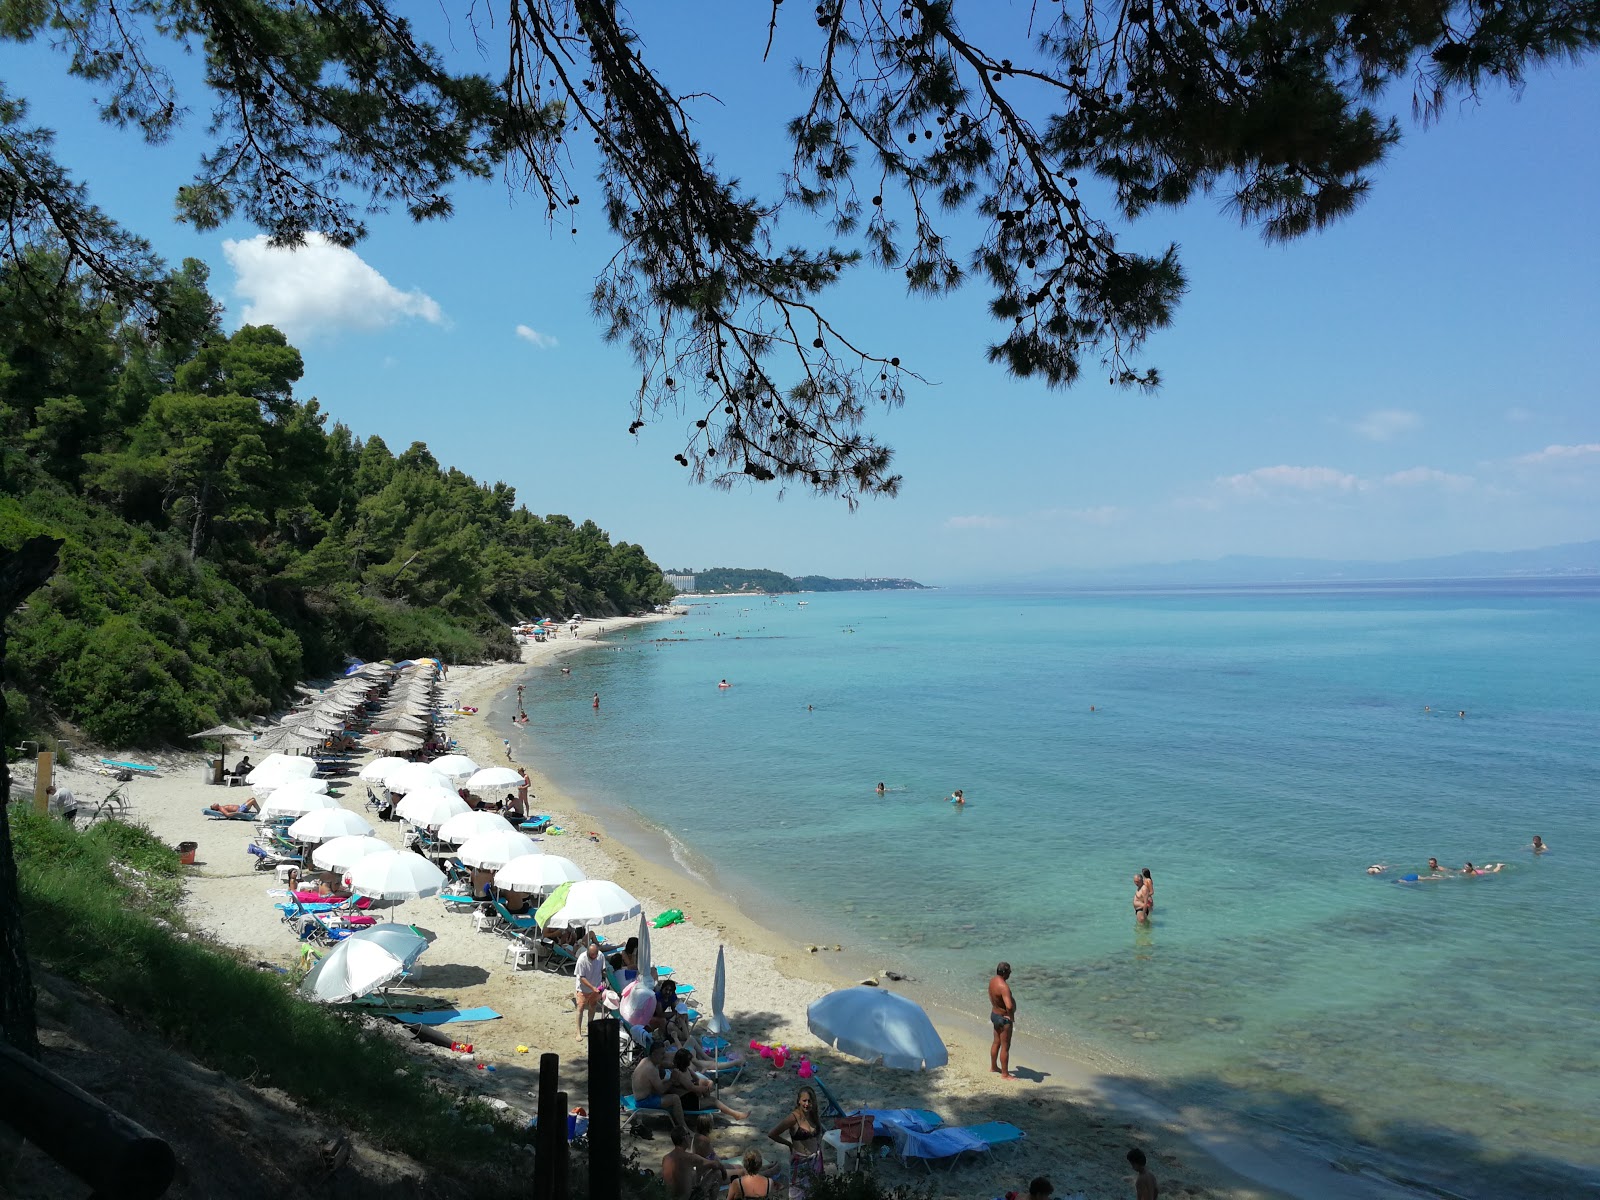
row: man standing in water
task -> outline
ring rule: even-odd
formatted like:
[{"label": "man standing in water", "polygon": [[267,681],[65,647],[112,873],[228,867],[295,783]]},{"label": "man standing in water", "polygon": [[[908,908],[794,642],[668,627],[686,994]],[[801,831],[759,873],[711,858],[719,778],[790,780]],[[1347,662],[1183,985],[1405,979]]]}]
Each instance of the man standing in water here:
[{"label": "man standing in water", "polygon": [[993,1040],[991,1050],[991,1070],[1007,1079],[1014,1078],[1009,1071],[1009,1052],[1013,1035],[1016,1004],[1009,982],[1011,967],[1009,963],[1002,961],[997,965],[995,973],[988,986],[988,995],[991,1006],[991,1022],[993,1029]]}]

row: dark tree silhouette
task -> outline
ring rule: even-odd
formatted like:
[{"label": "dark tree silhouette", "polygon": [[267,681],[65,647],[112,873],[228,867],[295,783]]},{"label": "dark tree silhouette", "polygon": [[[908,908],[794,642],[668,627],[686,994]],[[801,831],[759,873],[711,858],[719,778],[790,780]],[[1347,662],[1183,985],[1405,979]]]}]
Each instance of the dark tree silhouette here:
[{"label": "dark tree silhouette", "polygon": [[[0,1038],[19,1050],[37,1056],[38,1048],[33,988],[21,916],[16,868],[12,848],[8,812],[11,794],[9,769],[0,763]],[[62,541],[36,536],[25,541],[16,551],[0,553],[0,677],[4,674],[7,623],[12,612],[55,571]],[[9,732],[4,691],[0,688],[0,736]]]},{"label": "dark tree silhouette", "polygon": [[[689,411],[694,421],[678,460],[700,478],[790,481],[849,499],[897,490],[888,450],[862,430],[869,409],[902,403],[911,347],[871,348],[829,316],[823,293],[858,261],[901,272],[912,293],[942,293],[978,277],[1001,329],[988,355],[1011,372],[1065,387],[1097,363],[1113,385],[1152,389],[1160,379],[1138,356],[1148,333],[1169,323],[1185,282],[1173,246],[1145,255],[1120,248],[1112,224],[1208,191],[1225,193],[1238,217],[1272,239],[1291,239],[1352,211],[1399,130],[1374,107],[1378,92],[1409,79],[1419,118],[1496,80],[1518,88],[1533,65],[1580,56],[1600,43],[1600,4],[1587,0],[1043,0],[1008,11],[1026,23],[1027,58],[1001,57],[959,21],[996,7],[950,0],[823,0],[812,8],[771,0],[766,54],[794,41],[809,102],[786,126],[795,151],[778,196],[763,200],[722,175],[695,133],[691,97],[669,90],[616,0],[510,0],[503,10],[447,4],[496,67],[494,76],[454,71],[385,0],[0,1],[0,38],[50,38],[68,57],[68,70],[101,85],[101,115],[156,142],[170,136],[185,109],[158,51],[202,41],[215,144],[178,198],[183,217],[203,228],[239,213],[290,245],[316,230],[347,246],[363,236],[363,215],[398,204],[417,219],[449,216],[451,182],[498,171],[542,198],[549,221],[571,223],[593,171],[602,213],[621,245],[596,282],[592,304],[609,337],[627,346],[641,369],[632,430],[665,411]],[[159,318],[162,298],[146,245],[118,230],[51,158],[47,136],[26,126],[22,104],[0,93],[0,235],[13,252],[33,238],[55,240],[120,296],[140,297]],[[838,245],[784,246],[779,235],[789,208],[825,214]],[[976,238],[957,241],[947,216],[966,209],[985,219]]]}]

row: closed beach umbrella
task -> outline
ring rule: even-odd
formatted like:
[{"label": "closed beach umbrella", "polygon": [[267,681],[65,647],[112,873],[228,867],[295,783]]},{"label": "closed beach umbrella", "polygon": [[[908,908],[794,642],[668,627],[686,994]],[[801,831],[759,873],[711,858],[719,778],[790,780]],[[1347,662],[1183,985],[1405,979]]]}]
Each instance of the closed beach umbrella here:
[{"label": "closed beach umbrella", "polygon": [[456,851],[456,856],[465,865],[485,869],[498,869],[516,858],[539,853],[539,847],[530,838],[512,831],[502,819],[502,831],[476,835],[463,842]]},{"label": "closed beach umbrella", "polygon": [[293,778],[306,778],[316,774],[317,766],[314,760],[306,758],[274,753],[269,755],[253,768],[245,779],[251,785],[277,786]]},{"label": "closed beach umbrella", "polygon": [[808,1006],[807,1019],[810,1030],[830,1046],[854,1057],[904,1070],[930,1069],[947,1065],[948,1051],[927,1014],[917,1003],[879,987],[857,986],[830,993]]},{"label": "closed beach umbrella", "polygon": [[388,853],[372,854],[356,862],[349,870],[349,883],[353,892],[376,899],[402,900],[432,896],[439,892],[445,881],[444,872],[417,853],[392,851]]},{"label": "closed beach umbrella", "polygon": [[396,813],[401,819],[425,828],[436,828],[455,816],[472,811],[467,803],[447,788],[427,787],[407,794],[396,808]]},{"label": "closed beach umbrella", "polygon": [[468,790],[473,792],[520,787],[524,781],[518,772],[510,768],[494,766],[481,769],[470,776],[465,785]]},{"label": "closed beach umbrella", "polygon": [[356,999],[384,986],[405,973],[427,947],[427,941],[408,926],[395,923],[376,924],[340,942],[315,966],[302,983],[300,989],[309,999],[324,1003],[341,1003]]},{"label": "closed beach umbrella", "polygon": [[301,817],[288,827],[285,835],[292,841],[304,843],[318,843],[328,841],[338,837],[371,835],[373,830],[369,822],[355,812],[338,807],[310,812]]},{"label": "closed beach umbrella", "polygon": [[650,984],[655,983],[652,953],[650,942],[650,925],[642,911],[639,917],[638,942],[636,953],[636,967],[640,977]]},{"label": "closed beach umbrella", "polygon": [[641,903],[618,884],[604,880],[584,880],[569,884],[563,907],[550,918],[548,924],[559,927],[604,925],[627,920],[642,914]]},{"label": "closed beach umbrella", "polygon": [[339,802],[330,796],[308,792],[292,791],[288,789],[277,789],[259,802],[263,817],[302,817],[312,812],[327,810],[340,809]]},{"label": "closed beach umbrella", "polygon": [[726,972],[724,947],[720,944],[715,965],[712,998],[712,1015],[707,1025],[710,1032],[717,1035],[727,1034],[731,1029],[731,1023],[725,1015],[726,994]]},{"label": "closed beach umbrella", "polygon": [[441,773],[432,769],[430,764],[416,763],[407,763],[386,775],[384,782],[389,790],[400,794],[404,794],[427,787],[450,787],[449,780]]},{"label": "closed beach umbrella", "polygon": [[432,760],[428,766],[454,780],[463,780],[471,776],[479,770],[479,765],[465,755],[451,754]]},{"label": "closed beach umbrella", "polygon": [[313,864],[325,870],[345,872],[356,862],[373,854],[392,852],[392,847],[373,835],[343,835],[317,845],[312,855]]},{"label": "closed beach umbrella", "polygon": [[359,773],[359,778],[367,782],[385,783],[388,774],[399,768],[411,765],[406,760],[390,756],[380,757],[365,765]]},{"label": "closed beach umbrella", "polygon": [[450,818],[440,826],[438,834],[440,840],[454,844],[462,843],[481,835],[489,835],[512,831],[511,825],[498,813],[468,810]]},{"label": "closed beach umbrella", "polygon": [[587,876],[577,864],[564,857],[540,853],[522,855],[509,861],[496,872],[493,885],[502,890],[546,894],[564,883],[582,880]]}]

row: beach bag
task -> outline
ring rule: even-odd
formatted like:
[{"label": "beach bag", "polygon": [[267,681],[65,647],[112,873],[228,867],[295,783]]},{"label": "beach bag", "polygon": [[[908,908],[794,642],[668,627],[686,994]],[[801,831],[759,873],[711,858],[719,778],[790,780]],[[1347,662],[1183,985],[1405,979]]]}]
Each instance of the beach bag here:
[{"label": "beach bag", "polygon": [[837,1119],[834,1123],[834,1127],[840,1134],[840,1140],[843,1145],[870,1145],[874,1138],[874,1117],[870,1115],[854,1115]]}]

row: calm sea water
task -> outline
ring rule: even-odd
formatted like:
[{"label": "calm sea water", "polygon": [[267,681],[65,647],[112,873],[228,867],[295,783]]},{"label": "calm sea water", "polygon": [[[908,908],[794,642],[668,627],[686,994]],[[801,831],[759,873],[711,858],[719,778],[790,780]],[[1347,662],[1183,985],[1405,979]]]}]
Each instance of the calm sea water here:
[{"label": "calm sea water", "polygon": [[[1170,1103],[1197,1102],[1310,1139],[1335,1157],[1468,1196],[1600,1192],[1600,895],[1594,885],[1600,842],[1594,809],[1600,771],[1600,584],[1098,594],[866,593],[715,601],[575,659],[572,677],[541,669],[530,689],[531,736],[559,781],[587,803],[619,806],[671,834],[731,892],[780,925],[824,931],[974,1006],[996,957],[1010,958],[1023,1011],[1110,1075],[1140,1076],[1142,1089]],[[1498,876],[1405,886],[1388,881],[1432,855],[1447,864],[1505,862]],[[1155,876],[1157,909],[1149,927],[1134,924],[1131,875],[1146,866]],[[1554,849],[1537,860],[1526,848],[1538,832]],[[970,800],[960,811],[944,799],[959,786]]]}]

